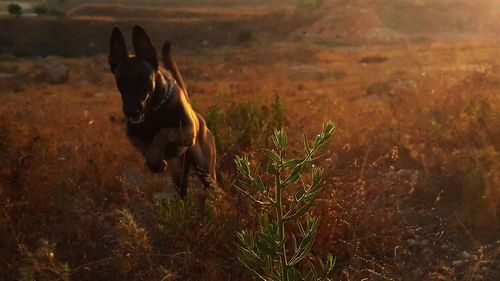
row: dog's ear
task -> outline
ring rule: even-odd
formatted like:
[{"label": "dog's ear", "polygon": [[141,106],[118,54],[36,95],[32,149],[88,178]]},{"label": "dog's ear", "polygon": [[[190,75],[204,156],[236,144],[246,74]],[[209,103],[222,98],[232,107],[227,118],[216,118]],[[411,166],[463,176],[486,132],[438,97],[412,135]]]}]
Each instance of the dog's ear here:
[{"label": "dog's ear", "polygon": [[177,66],[177,65],[173,59],[171,53],[171,42],[167,40],[164,44],[162,50],[162,54],[163,64],[166,69],[170,71],[179,85],[184,91],[187,96],[187,91],[182,75]]},{"label": "dog's ear", "polygon": [[119,63],[120,63],[128,57],[128,55],[126,47],[124,38],[122,32],[117,28],[119,27],[114,27],[112,31],[110,40],[109,49],[109,55],[108,59],[111,70],[113,72]]},{"label": "dog's ear", "polygon": [[156,69],[158,68],[158,60],[155,48],[153,46],[149,37],[144,30],[140,26],[136,25],[133,28],[132,38],[134,49],[137,57],[144,60],[148,62]]},{"label": "dog's ear", "polygon": [[171,42],[167,40],[166,42],[165,40],[162,50],[162,55],[164,58],[170,56],[171,48]]},{"label": "dog's ear", "polygon": [[172,59],[171,54],[171,42],[167,40],[167,41],[164,42],[162,49],[162,62],[163,64],[167,69],[172,71],[170,66],[171,66]]}]

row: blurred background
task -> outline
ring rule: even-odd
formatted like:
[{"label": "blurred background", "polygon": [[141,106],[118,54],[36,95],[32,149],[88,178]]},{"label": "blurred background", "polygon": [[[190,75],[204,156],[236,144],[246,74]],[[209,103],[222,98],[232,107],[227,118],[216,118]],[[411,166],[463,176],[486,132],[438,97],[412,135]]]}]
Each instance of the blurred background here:
[{"label": "blurred background", "polygon": [[[326,0],[252,0],[246,1],[234,0],[197,0],[177,1],[173,0],[141,1],[108,1],[47,0],[43,1],[0,1],[1,25],[0,51],[17,55],[54,55],[73,56],[98,54],[106,51],[109,28],[114,25],[129,27],[135,23],[143,24],[157,41],[169,38],[182,47],[193,49],[205,47],[215,47],[251,40],[252,36],[266,40],[305,40],[327,44],[393,43],[408,40],[412,42],[430,41],[434,37],[445,39],[466,35],[493,34],[499,30],[500,5],[495,0],[464,1],[458,0],[422,1],[400,0],[370,0],[366,1]],[[72,40],[72,36],[78,36],[78,40]]]},{"label": "blurred background", "polygon": [[[268,137],[274,127],[284,127],[288,133],[290,158],[302,151],[302,133],[313,137],[327,120],[332,120],[339,126],[319,165],[325,169],[324,188],[312,213],[322,217],[312,254],[322,256],[331,251],[336,257],[335,280],[500,280],[500,67],[499,62],[500,0],[123,0],[81,1],[76,0],[0,1],[0,280],[252,280],[237,260],[236,230],[255,227],[257,214],[253,204],[241,198],[234,187],[238,179],[233,160],[235,155],[247,155],[254,166],[265,161],[261,150],[272,145]],[[168,175],[152,175],[145,167],[143,158],[127,141],[120,97],[107,62],[110,31],[116,25],[123,31],[131,53],[131,29],[137,23],[147,31],[158,51],[165,40],[172,40],[173,56],[184,75],[193,107],[204,116],[216,138],[221,187],[210,192],[208,201],[201,203],[201,186],[196,178],[191,179],[189,201],[179,201]]]}]

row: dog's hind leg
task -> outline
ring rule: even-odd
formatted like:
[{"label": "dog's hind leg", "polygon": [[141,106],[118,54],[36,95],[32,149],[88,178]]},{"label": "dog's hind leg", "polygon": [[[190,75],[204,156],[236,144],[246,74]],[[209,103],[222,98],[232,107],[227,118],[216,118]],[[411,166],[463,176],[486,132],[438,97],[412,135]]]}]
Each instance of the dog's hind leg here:
[{"label": "dog's hind leg", "polygon": [[173,181],[177,188],[181,197],[181,198],[185,198],[187,194],[188,176],[191,163],[191,159],[186,153],[178,157],[172,158],[167,160],[168,164],[167,168],[171,176]]},{"label": "dog's hind leg", "polygon": [[206,170],[202,168],[199,166],[197,166],[196,169],[199,180],[200,180],[205,188],[209,188],[212,187],[212,188],[216,185],[216,181],[214,177],[210,175],[210,173]]},{"label": "dog's hind leg", "polygon": [[209,130],[207,129],[202,140],[198,141],[197,143],[191,150],[193,162],[194,167],[202,184],[207,188],[216,186],[216,158],[215,141],[213,136]]}]

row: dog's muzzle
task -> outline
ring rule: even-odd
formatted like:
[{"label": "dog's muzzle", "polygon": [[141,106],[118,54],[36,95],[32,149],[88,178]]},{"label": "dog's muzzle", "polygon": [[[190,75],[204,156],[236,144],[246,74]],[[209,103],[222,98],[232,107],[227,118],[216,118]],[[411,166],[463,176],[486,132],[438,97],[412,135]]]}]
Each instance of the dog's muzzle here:
[{"label": "dog's muzzle", "polygon": [[138,107],[132,106],[134,107],[130,106],[126,108],[124,106],[124,114],[127,120],[131,123],[136,124],[141,123],[144,119],[144,114],[143,110]]},{"label": "dog's muzzle", "polygon": [[148,94],[144,100],[140,102],[141,106],[141,109],[135,109],[134,112],[125,112],[125,114],[130,123],[135,124],[139,124],[143,122],[149,103],[151,94]]},{"label": "dog's muzzle", "polygon": [[138,117],[128,117],[129,122],[133,124],[139,124],[143,122],[144,120],[144,114],[141,113],[136,116]]}]

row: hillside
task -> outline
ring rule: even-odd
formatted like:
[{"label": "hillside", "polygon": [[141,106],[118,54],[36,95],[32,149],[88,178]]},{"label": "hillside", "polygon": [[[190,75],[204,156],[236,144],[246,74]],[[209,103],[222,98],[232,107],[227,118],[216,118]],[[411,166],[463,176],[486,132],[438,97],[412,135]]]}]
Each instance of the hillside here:
[{"label": "hillside", "polygon": [[481,0],[477,1],[457,0],[385,0],[366,1],[328,0],[323,3],[322,9],[325,15],[311,25],[302,27],[294,33],[298,37],[311,38],[315,40],[342,43],[356,43],[371,42],[382,43],[395,42],[414,37],[418,38],[423,35],[436,38],[464,34],[492,33],[500,30],[500,24],[497,20],[500,16],[500,5],[493,0]]}]

